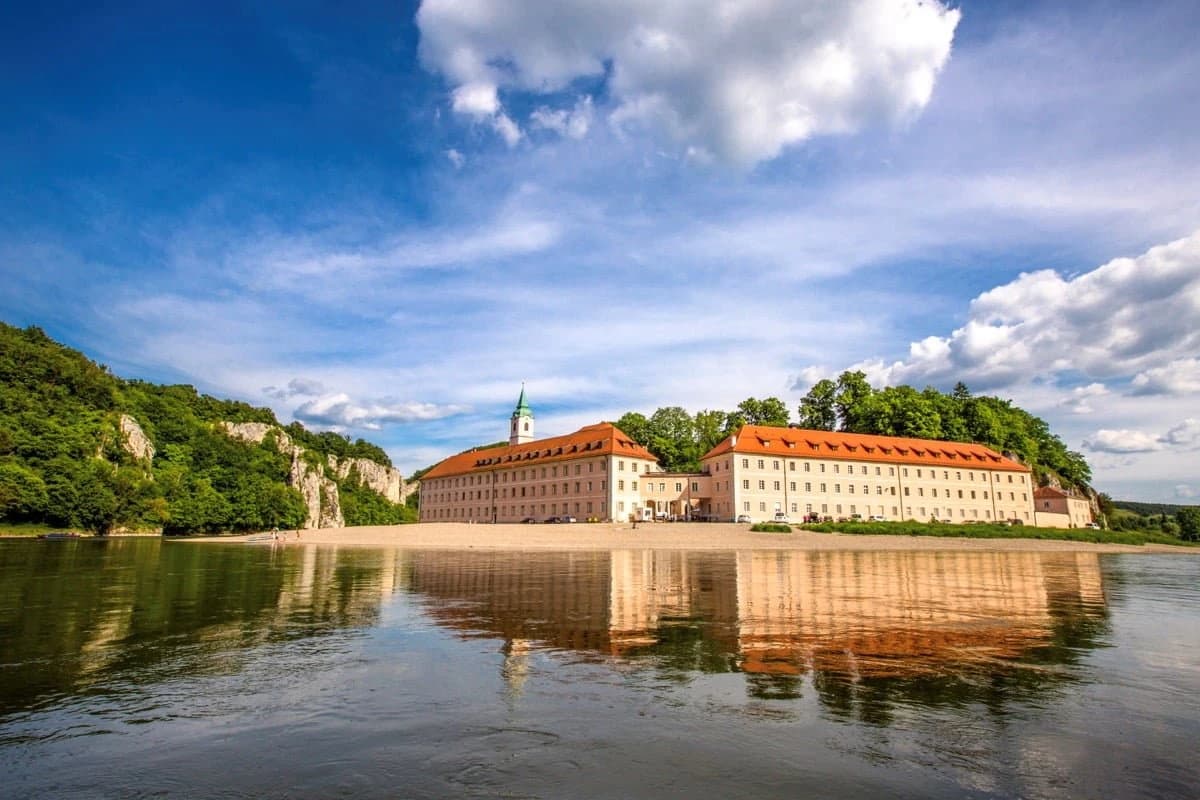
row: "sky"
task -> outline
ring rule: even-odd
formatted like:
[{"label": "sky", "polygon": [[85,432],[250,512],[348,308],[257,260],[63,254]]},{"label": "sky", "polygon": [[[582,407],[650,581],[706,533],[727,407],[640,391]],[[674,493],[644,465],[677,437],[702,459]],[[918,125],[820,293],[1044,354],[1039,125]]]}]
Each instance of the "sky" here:
[{"label": "sky", "polygon": [[793,409],[815,380],[862,368],[875,386],[902,383],[999,395],[1038,415],[1092,464],[1095,487],[1123,499],[1200,503],[1200,57],[1200,6],[1193,1],[1131,3],[731,0],[702,4],[680,0],[428,0],[424,2],[46,3],[9,6],[0,43],[0,320],[43,330],[125,377],[175,383],[273,408],[280,418],[377,442],[406,473],[474,445],[502,440],[523,381],[542,436],[660,406],[728,410],[747,397],[779,396]]}]

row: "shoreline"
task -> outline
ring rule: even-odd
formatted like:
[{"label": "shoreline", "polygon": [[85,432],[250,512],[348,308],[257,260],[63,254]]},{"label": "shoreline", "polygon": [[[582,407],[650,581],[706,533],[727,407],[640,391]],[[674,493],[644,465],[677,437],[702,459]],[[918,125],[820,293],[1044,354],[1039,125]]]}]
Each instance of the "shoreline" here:
[{"label": "shoreline", "polygon": [[[297,539],[295,530],[280,531],[280,541],[262,543],[276,545],[323,545],[378,548],[572,551],[622,549],[680,550],[766,550],[943,551],[1008,551],[1200,554],[1200,548],[1157,544],[1135,545],[1084,542],[1048,539],[1006,539],[829,533],[794,530],[790,533],[754,533],[741,523],[641,523],[635,530],[630,523],[520,524],[414,523],[401,525],[301,530]],[[167,541],[206,543],[241,543],[260,534],[172,538]]]}]

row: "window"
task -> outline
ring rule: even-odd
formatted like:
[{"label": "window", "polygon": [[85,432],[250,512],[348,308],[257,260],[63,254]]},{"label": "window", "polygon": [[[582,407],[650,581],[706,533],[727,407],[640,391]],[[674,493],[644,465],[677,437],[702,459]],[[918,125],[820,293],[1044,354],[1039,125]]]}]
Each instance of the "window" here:
[{"label": "window", "polygon": [[749,480],[745,479],[744,479],[742,483],[743,483],[743,489],[749,489]]},{"label": "window", "polygon": [[781,481],[774,481],[773,483],[773,487],[775,491],[779,491],[781,487],[780,482]]},{"label": "window", "polygon": [[824,463],[820,464],[820,470],[823,474],[826,470],[826,466]]},{"label": "window", "polygon": [[758,484],[758,489],[760,490],[764,490],[765,488],[765,481],[759,479]]},{"label": "window", "polygon": [[773,460],[773,470],[779,470],[780,468],[780,462],[777,460]]},{"label": "window", "polygon": [[903,477],[908,477],[908,469],[906,468],[902,468],[902,473]]},{"label": "window", "polygon": [[620,511],[624,511],[624,501],[618,501],[617,504],[617,510]]},{"label": "window", "polygon": [[810,472],[811,470],[811,465],[809,462],[805,462],[804,465],[804,471],[806,472]]},{"label": "window", "polygon": [[[676,482],[675,487],[675,491],[677,492],[681,492],[682,490],[682,483],[680,482]],[[661,489],[661,484],[660,487]]]},{"label": "window", "polygon": [[624,471],[625,467],[625,463],[623,460],[619,460],[618,463],[618,471]]},{"label": "window", "polygon": [[766,506],[765,502],[759,502],[759,511],[764,511],[766,510]]},{"label": "window", "polygon": [[693,492],[698,492],[699,490],[699,486],[698,482],[693,481],[691,485],[691,488]]},{"label": "window", "polygon": [[794,492],[795,491],[796,491],[797,486],[796,482],[792,481],[793,482],[789,482],[789,490]]},{"label": "window", "polygon": [[791,506],[791,512],[793,513],[797,513],[798,509],[798,504],[796,503],[792,503]]},{"label": "window", "polygon": [[807,481],[804,485],[805,487],[804,491],[807,493],[811,493],[811,483]]},{"label": "window", "polygon": [[906,497],[910,495],[910,492],[909,487],[904,487],[904,496],[906,496]]},{"label": "window", "polygon": [[848,492],[851,493],[855,493],[855,488],[853,484],[849,484],[848,487]]},{"label": "window", "polygon": [[744,468],[748,468],[749,466],[749,459],[747,458],[743,458],[742,461],[742,467]]},{"label": "window", "polygon": [[749,501],[745,501],[743,505],[745,511],[750,511],[750,503]]},{"label": "window", "polygon": [[834,464],[834,472],[836,473],[840,473],[840,465],[838,464]]},{"label": "window", "polygon": [[618,491],[624,491],[625,485],[625,484],[624,480],[619,480],[618,483],[617,487]]},{"label": "window", "polygon": [[875,467],[875,472],[876,476],[880,476],[881,474],[881,468],[878,466]]},{"label": "window", "polygon": [[820,492],[822,493],[826,493],[827,491],[826,486],[828,486],[824,483],[820,483]]},{"label": "window", "polygon": [[788,467],[789,471],[795,471],[795,463],[793,460],[792,462],[788,462]]},{"label": "window", "polygon": [[840,484],[834,484],[834,493],[840,493],[841,489],[840,488]]},{"label": "window", "polygon": [[757,468],[761,470],[765,468],[764,465],[764,460],[762,459],[758,459],[757,462]]},{"label": "window", "polygon": [[633,491],[637,491],[638,487],[637,485],[637,481],[631,481],[631,490]]}]

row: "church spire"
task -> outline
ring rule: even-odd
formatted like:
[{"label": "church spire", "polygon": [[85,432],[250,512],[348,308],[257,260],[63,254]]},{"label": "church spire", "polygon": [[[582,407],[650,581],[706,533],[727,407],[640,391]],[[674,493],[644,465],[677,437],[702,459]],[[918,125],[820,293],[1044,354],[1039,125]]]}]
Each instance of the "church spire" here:
[{"label": "church spire", "polygon": [[524,383],[522,384],[520,395],[515,409],[511,417],[509,445],[515,445],[533,441],[534,437],[533,418],[533,413],[526,399]]}]

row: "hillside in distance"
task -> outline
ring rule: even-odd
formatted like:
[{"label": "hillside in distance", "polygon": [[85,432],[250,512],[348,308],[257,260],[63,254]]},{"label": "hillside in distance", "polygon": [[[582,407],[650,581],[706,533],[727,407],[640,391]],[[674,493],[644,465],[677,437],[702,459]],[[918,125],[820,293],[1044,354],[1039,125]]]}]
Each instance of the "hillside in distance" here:
[{"label": "hillside in distance", "polygon": [[417,513],[405,502],[413,493],[380,447],[330,432],[314,433],[295,422],[283,427],[270,409],[204,395],[187,385],[162,385],[120,378],[82,354],[51,340],[39,327],[20,329],[0,322],[0,522],[40,524],[106,533],[115,529],[161,529],[169,534],[411,522]]}]

